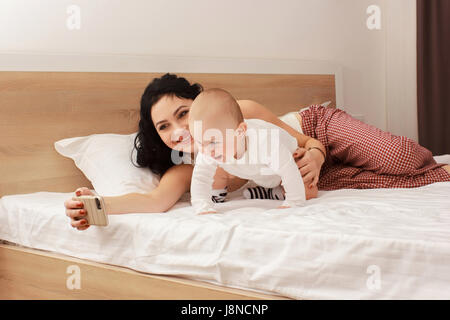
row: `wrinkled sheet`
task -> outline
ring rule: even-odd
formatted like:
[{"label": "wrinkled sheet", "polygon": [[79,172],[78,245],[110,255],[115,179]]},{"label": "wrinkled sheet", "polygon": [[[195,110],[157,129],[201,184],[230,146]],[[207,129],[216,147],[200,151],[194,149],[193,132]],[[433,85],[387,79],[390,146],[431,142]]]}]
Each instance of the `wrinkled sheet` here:
[{"label": "wrinkled sheet", "polygon": [[[24,246],[63,254],[88,260],[126,267],[147,273],[175,275],[222,285],[296,298],[313,299],[450,299],[450,182],[441,182],[414,189],[386,189],[321,191],[318,198],[310,200],[301,208],[275,209],[282,201],[243,199],[240,191],[230,194],[229,201],[218,205],[221,214],[195,216],[186,198],[166,213],[110,215],[108,227],[91,227],[84,232],[73,229],[65,215],[63,202],[74,193],[42,192],[4,196],[0,200],[0,239]],[[436,159],[449,164],[450,154]]]}]

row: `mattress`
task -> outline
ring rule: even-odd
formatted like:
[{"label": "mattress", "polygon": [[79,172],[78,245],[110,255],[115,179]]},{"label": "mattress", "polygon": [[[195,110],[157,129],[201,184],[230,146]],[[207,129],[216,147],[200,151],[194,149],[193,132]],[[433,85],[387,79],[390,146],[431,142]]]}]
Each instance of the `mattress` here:
[{"label": "mattress", "polygon": [[[4,196],[0,200],[0,239],[28,247],[65,254],[73,257],[125,267],[152,274],[174,275],[237,288],[247,289],[301,299],[450,299],[450,182],[442,182],[411,189],[387,189],[320,191],[318,198],[309,200],[307,206],[300,208],[276,209],[280,202],[271,200],[244,200],[240,191],[232,193],[228,201],[218,205],[221,214],[209,215],[195,215],[186,198],[167,213],[111,215],[109,227],[91,227],[84,232],[73,229],[65,215],[63,202],[74,193],[39,192]],[[450,164],[450,155],[436,159]]]}]

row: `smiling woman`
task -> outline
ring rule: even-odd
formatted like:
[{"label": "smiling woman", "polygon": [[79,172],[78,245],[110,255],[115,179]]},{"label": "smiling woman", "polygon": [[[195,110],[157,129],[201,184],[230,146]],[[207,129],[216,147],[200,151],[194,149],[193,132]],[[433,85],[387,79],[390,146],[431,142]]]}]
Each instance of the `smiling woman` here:
[{"label": "smiling woman", "polygon": [[141,104],[139,129],[135,142],[135,146],[137,150],[137,164],[142,167],[149,167],[155,174],[163,175],[168,169],[174,165],[172,161],[172,150],[193,153],[193,146],[188,128],[188,114],[191,103],[195,98],[203,89],[201,85],[197,84],[190,84],[186,79],[177,77],[174,75],[167,74],[160,78],[156,78],[147,86],[141,99]]},{"label": "smiling woman", "polygon": [[[192,102],[204,88],[198,83],[191,84],[185,78],[170,74],[166,74],[154,79],[146,88],[141,98],[139,129],[134,142],[134,146],[137,151],[136,162],[139,167],[148,168],[154,173],[161,177],[159,185],[148,194],[129,194],[113,197],[104,197],[107,214],[115,214],[131,212],[164,212],[170,209],[190,187],[193,168],[192,164],[180,164],[173,158],[188,157],[193,160],[195,153],[195,145],[189,131],[188,116]],[[325,152],[322,144],[318,141],[302,134],[285,123],[262,105],[251,100],[238,100],[237,102],[245,118],[258,118],[272,123],[288,131],[297,141],[299,147],[315,147]],[[304,150],[303,157],[297,156],[296,160],[305,184],[309,186],[305,193],[307,199],[317,197],[317,184],[320,168],[324,161],[323,154],[317,150],[309,151]],[[83,231],[89,227],[85,218],[85,213],[76,201],[69,199],[65,202],[66,213],[71,219],[71,226]],[[218,168],[214,177],[213,189],[218,185],[226,185],[229,192],[236,190],[245,184],[247,180],[232,176],[226,172],[222,168]],[[89,195],[93,193],[85,187],[76,189],[77,195]]]},{"label": "smiling woman", "polygon": [[[188,115],[190,106],[189,105],[190,101],[186,99],[181,99],[177,97],[163,96],[153,107],[151,113],[151,117],[155,127],[161,138],[165,143],[166,145],[175,150],[187,152],[192,152],[193,150],[185,147],[191,145],[190,143],[192,139],[187,130],[186,123],[186,116]],[[165,107],[168,105],[173,105],[175,110],[171,115],[167,110],[173,109]],[[161,118],[164,119],[156,122],[156,120]]]}]

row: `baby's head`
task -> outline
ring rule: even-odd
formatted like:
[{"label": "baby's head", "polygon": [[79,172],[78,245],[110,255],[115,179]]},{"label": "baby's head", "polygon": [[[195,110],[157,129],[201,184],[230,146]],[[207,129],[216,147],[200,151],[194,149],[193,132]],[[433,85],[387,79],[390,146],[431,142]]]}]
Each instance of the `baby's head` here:
[{"label": "baby's head", "polygon": [[247,128],[240,108],[238,104],[231,94],[224,90],[215,88],[206,90],[202,92],[196,97],[191,106],[189,114],[189,128],[196,144],[199,146],[201,152],[223,162],[230,156],[235,156],[239,148],[243,145],[243,137],[245,137],[245,132]]}]

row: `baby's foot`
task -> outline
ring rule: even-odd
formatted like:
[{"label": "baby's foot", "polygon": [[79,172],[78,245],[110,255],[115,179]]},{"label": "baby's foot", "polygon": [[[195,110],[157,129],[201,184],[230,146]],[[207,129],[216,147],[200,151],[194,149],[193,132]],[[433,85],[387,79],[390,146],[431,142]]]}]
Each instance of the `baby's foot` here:
[{"label": "baby's foot", "polygon": [[248,188],[243,191],[243,196],[247,199],[266,199],[279,200],[283,200],[285,199],[284,192],[283,188],[280,186],[278,186],[274,188],[266,188],[259,186],[251,188]]},{"label": "baby's foot", "polygon": [[215,203],[221,203],[225,202],[225,199],[227,195],[227,187],[223,188],[225,189],[213,189],[212,192],[212,201]]}]

